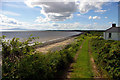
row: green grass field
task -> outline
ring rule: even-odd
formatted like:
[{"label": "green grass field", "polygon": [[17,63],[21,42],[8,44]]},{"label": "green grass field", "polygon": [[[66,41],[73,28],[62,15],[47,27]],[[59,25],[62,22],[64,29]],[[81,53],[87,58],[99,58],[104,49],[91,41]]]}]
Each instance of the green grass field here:
[{"label": "green grass field", "polygon": [[87,38],[84,42],[82,48],[78,51],[79,53],[76,63],[73,65],[73,72],[71,74],[71,78],[91,78],[93,75],[92,71],[92,67],[90,63],[90,59],[88,51],[88,44],[89,38]]}]

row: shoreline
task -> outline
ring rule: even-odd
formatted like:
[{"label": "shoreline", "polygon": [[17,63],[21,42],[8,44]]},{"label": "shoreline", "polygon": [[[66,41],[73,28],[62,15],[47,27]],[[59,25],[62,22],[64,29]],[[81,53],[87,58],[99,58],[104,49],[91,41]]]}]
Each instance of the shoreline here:
[{"label": "shoreline", "polygon": [[43,47],[36,48],[36,51],[39,52],[45,53],[58,51],[62,50],[64,47],[74,42],[75,41],[75,37],[68,39],[61,42],[58,42],[53,44],[47,45]]},{"label": "shoreline", "polygon": [[82,33],[70,36],[66,37],[60,38],[54,40],[50,40],[46,42],[45,42],[40,45],[35,46],[35,48],[39,48],[43,47],[57,43],[62,42],[66,40],[70,39],[74,37],[76,37],[84,33],[82,31]]},{"label": "shoreline", "polygon": [[[64,41],[74,37],[76,37],[84,33],[85,32],[81,32],[81,33],[73,35],[66,37],[65,37],[54,39],[47,41],[39,42],[42,44],[38,45],[34,46],[34,44],[35,45],[33,42],[28,44],[29,46],[33,46],[35,47],[33,48],[39,48],[44,47],[48,45],[50,45]],[[0,51],[2,51],[2,45],[0,45]],[[9,40],[9,39],[8,38],[8,40]]]}]

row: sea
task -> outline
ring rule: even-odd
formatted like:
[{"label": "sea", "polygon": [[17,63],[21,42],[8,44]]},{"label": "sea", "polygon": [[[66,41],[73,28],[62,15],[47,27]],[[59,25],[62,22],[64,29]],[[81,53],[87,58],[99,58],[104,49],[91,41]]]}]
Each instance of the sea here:
[{"label": "sea", "polygon": [[11,40],[13,37],[18,38],[19,38],[20,41],[24,41],[30,37],[31,34],[32,36],[33,37],[38,37],[40,38],[35,40],[32,42],[37,41],[43,43],[50,41],[51,41],[63,38],[75,35],[82,33],[80,32],[74,32],[70,31],[72,32],[68,31],[6,31],[2,32],[2,34],[0,36],[5,35],[5,37],[6,35],[5,40]]}]

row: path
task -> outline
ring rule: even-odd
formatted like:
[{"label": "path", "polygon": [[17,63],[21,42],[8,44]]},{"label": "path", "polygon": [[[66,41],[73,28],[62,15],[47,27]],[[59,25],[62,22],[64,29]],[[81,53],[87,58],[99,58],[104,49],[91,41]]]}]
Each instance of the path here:
[{"label": "path", "polygon": [[76,78],[80,79],[78,78],[94,78],[95,79],[102,78],[101,74],[99,73],[95,63],[94,61],[94,57],[93,59],[91,49],[90,47],[89,38],[86,39],[88,40],[84,40],[81,46],[80,47],[80,48],[76,54],[75,59],[74,57],[75,61],[75,62],[70,64],[69,68],[67,72],[66,77],[65,79],[68,80],[73,78],[77,79]]},{"label": "path", "polygon": [[79,54],[82,48],[83,44],[85,41],[86,40],[84,40],[81,45],[74,58],[74,62],[70,64],[70,65],[66,74],[65,80],[66,79],[70,79],[71,78],[71,74],[73,71],[73,65],[75,64]]},{"label": "path", "polygon": [[92,75],[93,77],[92,72],[92,68],[90,64],[90,61],[88,51],[88,38],[85,39],[87,40],[84,40],[81,46],[80,47],[80,48],[76,54],[75,58],[75,62],[71,64],[69,69],[67,73],[66,80],[73,79],[89,78],[91,78]]},{"label": "path", "polygon": [[88,51],[90,56],[90,60],[92,65],[92,70],[94,74],[94,78],[97,79],[98,78],[102,78],[102,76],[99,72],[95,63],[94,58],[93,58],[91,49],[90,45],[90,41],[89,39],[89,44],[88,49],[89,47]]}]

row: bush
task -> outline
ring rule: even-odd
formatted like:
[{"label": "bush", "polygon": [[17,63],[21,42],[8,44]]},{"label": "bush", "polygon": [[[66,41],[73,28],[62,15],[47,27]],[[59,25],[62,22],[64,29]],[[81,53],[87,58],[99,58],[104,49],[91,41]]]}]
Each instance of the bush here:
[{"label": "bush", "polygon": [[18,74],[18,69],[17,68],[19,60],[21,59],[28,54],[32,54],[34,51],[34,46],[38,45],[39,43],[38,44],[34,43],[36,44],[32,46],[29,46],[29,42],[33,40],[33,39],[37,39],[35,37],[31,37],[27,40],[25,42],[21,42],[20,43],[19,38],[14,38],[11,40],[7,40],[9,41],[4,40],[5,36],[1,36],[3,37],[0,37],[0,41],[2,45],[2,63],[3,61],[2,69],[3,77],[11,79],[14,78],[18,77],[17,72]]},{"label": "bush", "polygon": [[119,79],[120,79],[120,41],[106,40],[103,39],[98,37],[99,38],[92,38],[91,43],[92,46],[94,51],[97,53],[95,54],[99,54],[97,56],[97,60],[96,61],[98,65],[102,66],[102,68],[106,70],[108,73],[110,78]]},{"label": "bush", "polygon": [[[2,49],[3,57],[3,72],[2,70],[3,75],[3,79],[18,79],[22,80],[31,79],[44,80],[52,78],[55,78],[55,75],[60,72],[59,71],[63,70],[67,67],[69,63],[73,61],[73,58],[79,47],[81,43],[81,39],[79,42],[78,40],[75,42],[71,44],[66,46],[63,50],[54,52],[50,52],[46,54],[35,52],[34,51],[34,47],[35,46],[29,46],[29,41],[34,38],[29,38],[28,40],[24,42],[20,42],[19,39],[15,38],[13,38],[10,42],[10,43],[6,41],[2,41],[2,45],[3,45]],[[32,53],[34,52],[34,54]]]},{"label": "bush", "polygon": [[67,67],[69,63],[73,61],[74,54],[75,54],[79,46],[80,45],[72,44],[67,46],[66,45],[65,49],[62,50],[58,52],[58,51],[51,53],[51,52],[47,54],[38,53],[32,54],[34,55],[29,55],[25,57],[22,59],[21,60],[19,66],[20,67],[19,71],[20,75],[19,73],[21,79],[31,78],[32,79],[38,79],[42,80],[46,79],[55,78],[55,76],[58,72],[63,70]]}]

